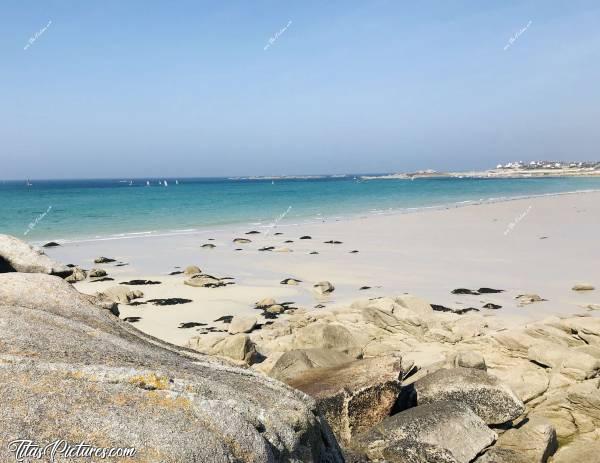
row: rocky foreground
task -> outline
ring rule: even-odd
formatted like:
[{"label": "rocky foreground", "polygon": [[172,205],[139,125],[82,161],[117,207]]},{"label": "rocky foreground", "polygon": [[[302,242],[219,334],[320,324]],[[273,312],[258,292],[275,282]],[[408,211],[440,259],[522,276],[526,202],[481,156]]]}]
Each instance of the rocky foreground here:
[{"label": "rocky foreground", "polygon": [[[303,393],[267,376],[151,338],[115,316],[114,303],[81,294],[59,276],[49,275],[59,266],[8,237],[0,237],[0,258],[4,272],[0,276],[0,462],[14,461],[15,455],[9,451],[9,442],[18,439],[30,439],[42,445],[61,439],[74,443],[84,441],[99,447],[133,447],[137,449],[135,457],[116,461],[163,462],[343,462],[342,453],[326,422],[318,413],[315,402]],[[42,273],[21,273],[28,270]]]},{"label": "rocky foreground", "polygon": [[298,310],[292,315],[253,330],[253,324],[234,318],[230,323],[248,327],[248,332],[208,333],[190,339],[189,346],[202,352],[229,357],[283,381],[315,398],[320,412],[326,417],[349,461],[526,463],[533,462],[594,462],[600,453],[600,318],[579,316],[566,318],[553,317],[515,329],[507,329],[501,320],[472,313],[461,315],[433,311],[428,303],[413,296],[405,295],[394,298],[365,299],[340,309],[305,312]]},{"label": "rocky foreground", "polygon": [[[500,319],[470,312],[462,315],[433,311],[430,304],[414,296],[360,300],[348,307],[306,312],[298,308],[258,326],[255,319],[233,316],[227,332],[211,332],[192,338],[186,350],[148,336],[118,318],[118,295],[84,296],[68,283],[69,270],[12,237],[0,236],[0,461],[13,461],[7,444],[14,439],[30,439],[44,444],[60,439],[109,447],[136,447],[136,457],[117,461],[172,462],[434,462],[463,463],[595,462],[600,454],[600,318],[585,316],[547,319],[518,328],[507,328]],[[281,313],[282,304],[267,300],[259,303],[264,313]]]}]

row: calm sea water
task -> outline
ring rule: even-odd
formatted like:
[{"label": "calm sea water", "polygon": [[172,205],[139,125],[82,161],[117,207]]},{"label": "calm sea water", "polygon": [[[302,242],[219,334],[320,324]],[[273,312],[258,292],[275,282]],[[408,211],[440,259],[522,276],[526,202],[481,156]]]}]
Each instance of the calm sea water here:
[{"label": "calm sea water", "polygon": [[31,242],[50,240],[71,240],[126,236],[137,233],[185,233],[189,231],[238,224],[260,227],[276,223],[280,225],[364,214],[378,214],[397,211],[410,211],[418,208],[464,204],[469,201],[484,201],[515,197],[585,190],[600,190],[600,178],[457,179],[375,180],[362,181],[349,176],[342,178],[263,180],[235,180],[220,178],[180,179],[177,186],[174,179],[167,179],[169,186],[158,186],[158,180],[150,180],[152,186],[146,186],[146,179],[133,181],[105,180],[32,181],[31,187],[20,181],[0,181],[0,232],[22,237]]}]

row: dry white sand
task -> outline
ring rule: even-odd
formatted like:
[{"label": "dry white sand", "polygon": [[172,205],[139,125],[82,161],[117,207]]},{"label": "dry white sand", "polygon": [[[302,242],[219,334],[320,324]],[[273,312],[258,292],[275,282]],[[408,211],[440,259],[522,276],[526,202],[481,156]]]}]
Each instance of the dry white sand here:
[{"label": "dry white sand", "polygon": [[[195,333],[195,329],[178,329],[180,322],[201,322],[220,327],[214,320],[222,315],[255,314],[254,302],[265,297],[273,297],[279,301],[294,301],[296,306],[312,309],[318,302],[326,305],[343,304],[364,297],[391,296],[403,293],[416,294],[432,303],[455,307],[476,307],[483,313],[520,322],[560,314],[586,313],[586,304],[600,304],[600,193],[577,193],[533,198],[439,210],[287,226],[284,219],[266,237],[264,229],[260,235],[243,235],[248,229],[235,228],[184,235],[72,243],[46,251],[51,257],[87,268],[105,268],[115,282],[82,282],[75,285],[80,291],[91,293],[129,279],[149,279],[162,281],[160,285],[130,287],[144,291],[145,299],[175,297],[193,299],[192,303],[170,306],[120,306],[121,317],[142,317],[135,325],[143,331],[176,344],[183,344]],[[215,289],[190,287],[183,284],[185,276],[167,274],[192,263],[211,275],[235,277],[235,285]],[[312,293],[312,285],[319,280],[331,281],[337,289],[330,297],[319,299]],[[482,287],[504,289],[503,293],[474,296],[450,294],[454,288],[476,289]],[[521,293],[535,293],[548,300],[519,308],[514,298]],[[113,264],[95,265],[93,259],[101,255],[128,262],[129,266],[117,267]],[[590,282],[598,290],[578,293],[570,289],[577,282]],[[258,248],[267,245],[290,248],[294,252],[259,252]],[[291,277],[303,280],[299,286],[280,285],[280,280]],[[250,238],[252,243],[239,246],[231,241],[237,237]],[[500,310],[482,309],[486,302],[502,305]],[[200,248],[203,243],[215,243],[215,249]],[[323,244],[328,240],[342,241],[339,245]],[[301,235],[310,235],[312,240],[298,240]],[[369,290],[358,290],[363,286],[371,286]]]}]

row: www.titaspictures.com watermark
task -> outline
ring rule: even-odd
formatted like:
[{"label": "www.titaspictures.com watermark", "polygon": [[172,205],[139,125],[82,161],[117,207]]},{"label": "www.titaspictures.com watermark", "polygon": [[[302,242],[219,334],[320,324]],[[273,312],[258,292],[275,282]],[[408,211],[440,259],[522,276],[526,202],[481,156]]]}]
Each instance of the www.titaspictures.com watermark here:
[{"label": "www.titaspictures.com watermark", "polygon": [[264,48],[265,52],[287,29],[291,24],[292,23],[291,19],[286,26],[281,29],[279,30],[281,31],[276,32],[274,36],[269,39],[267,44]]},{"label": "www.titaspictures.com watermark", "polygon": [[29,39],[28,42],[24,48],[24,50],[26,50],[45,32],[52,22],[51,19],[46,26],[34,34],[34,36]]},{"label": "www.titaspictures.com watermark", "polygon": [[32,222],[28,225],[27,229],[24,233],[25,236],[32,231],[43,218],[49,213],[53,206],[49,206],[46,212],[43,213],[39,216]]},{"label": "www.titaspictures.com watermark", "polygon": [[532,208],[531,204],[527,209],[512,222],[509,224],[504,232],[505,236],[509,234],[524,217],[528,215],[528,214]]},{"label": "www.titaspictures.com watermark", "polygon": [[86,458],[94,458],[103,460],[109,458],[133,458],[138,450],[132,447],[96,447],[90,444],[83,442],[76,444],[70,444],[64,440],[58,440],[46,445],[40,445],[28,439],[18,439],[9,443],[8,448],[10,452],[14,453],[15,460],[20,463],[24,463],[43,459],[44,462],[54,463],[58,458],[60,462],[65,459]]},{"label": "www.titaspictures.com watermark", "polygon": [[265,237],[267,237],[276,225],[289,213],[293,206],[289,206],[287,210],[274,220],[274,222],[269,225],[269,230],[265,233]]},{"label": "www.titaspictures.com watermark", "polygon": [[510,38],[507,44],[504,48],[504,51],[506,51],[529,27],[532,23],[531,19],[526,26],[518,31],[514,36]]}]

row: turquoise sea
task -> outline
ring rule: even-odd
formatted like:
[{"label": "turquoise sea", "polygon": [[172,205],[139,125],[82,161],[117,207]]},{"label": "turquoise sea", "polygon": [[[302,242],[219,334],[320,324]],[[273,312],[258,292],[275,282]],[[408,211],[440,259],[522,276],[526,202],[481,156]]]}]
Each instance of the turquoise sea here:
[{"label": "turquoise sea", "polygon": [[183,233],[235,224],[243,224],[257,228],[275,223],[279,225],[361,215],[414,211],[421,208],[464,205],[470,202],[492,201],[525,196],[543,195],[586,190],[600,190],[600,178],[535,178],[507,179],[435,178],[408,180],[362,180],[352,175],[343,177],[327,177],[304,179],[258,179],[195,178],[166,179],[169,186],[159,185],[159,179],[43,180],[32,180],[29,186],[23,181],[0,181],[0,233],[13,234],[34,243],[50,240],[77,240],[134,236],[141,234]]}]

